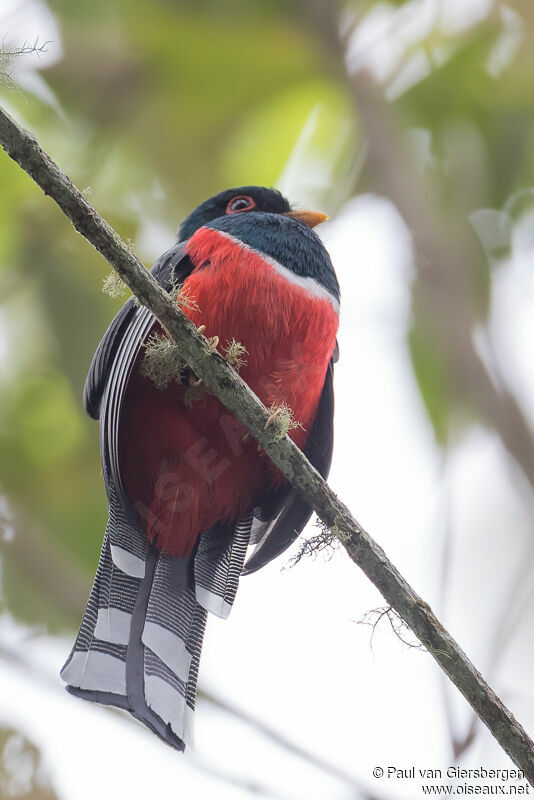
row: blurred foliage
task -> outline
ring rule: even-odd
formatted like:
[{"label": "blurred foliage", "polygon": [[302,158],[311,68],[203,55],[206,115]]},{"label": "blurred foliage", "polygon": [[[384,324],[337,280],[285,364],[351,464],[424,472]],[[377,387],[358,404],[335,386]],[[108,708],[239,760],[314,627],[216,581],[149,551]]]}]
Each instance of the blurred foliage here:
[{"label": "blurred foliage", "polygon": [[[492,276],[509,255],[514,223],[532,207],[534,175],[533,143],[534,99],[530,77],[534,68],[534,52],[531,45],[534,28],[534,7],[526,0],[489,3],[484,14],[463,27],[447,16],[448,2],[433,3],[434,15],[422,21],[431,4],[412,2],[389,4],[389,15],[382,29],[405,43],[393,48],[389,71],[382,81],[387,96],[392,100],[395,121],[404,135],[417,172],[417,191],[426,186],[429,220],[439,219],[441,240],[448,243],[448,252],[462,255],[460,285],[468,311],[474,321],[485,322],[490,307]],[[451,434],[451,424],[476,422],[479,412],[455,375],[454,356],[435,327],[434,310],[430,306],[425,264],[417,272],[413,289],[412,326],[408,341],[416,378],[438,441],[445,444]],[[364,171],[359,187],[373,190],[374,174]],[[386,4],[365,4],[369,15]],[[389,39],[385,32],[375,38],[374,47]],[[406,187],[408,197],[413,187]]]},{"label": "blurred foliage", "polygon": [[[297,202],[311,202],[333,214],[353,192],[374,190],[373,175],[359,170],[365,153],[350,91],[332,51],[313,22],[313,3],[266,0],[155,0],[151,4],[137,0],[47,0],[59,30],[62,56],[39,70],[49,92],[12,91],[0,86],[0,101],[11,107],[120,234],[133,242],[140,256],[150,263],[170,243],[182,217],[199,202],[222,188],[243,183],[273,184],[291,172]],[[46,615],[52,627],[75,624],[96,563],[106,516],[106,501],[101,481],[96,424],[84,417],[80,400],[85,373],[96,344],[120,303],[101,293],[102,280],[110,268],[12,161],[2,155],[0,161],[0,476],[5,534],[2,546],[7,607],[28,622],[42,621],[44,601],[58,607]],[[363,23],[378,10],[388,19],[363,52],[395,42],[390,66],[380,78],[412,148],[416,167],[427,176],[446,226],[474,238],[469,216],[482,209],[502,209],[516,194],[534,185],[534,94],[532,90],[534,10],[530,2],[494,3],[486,17],[460,29],[448,29],[437,19],[399,44],[405,20],[418,15],[418,4],[367,2],[345,4]],[[415,371],[438,438],[445,442],[458,398],[448,376],[447,355],[434,346],[425,309],[415,307],[410,342]],[[492,252],[479,225],[479,259],[466,266],[466,281],[479,317],[486,315],[492,270],[510,245],[506,236]],[[44,569],[38,570],[28,551],[37,552]],[[29,543],[24,547],[12,544],[20,538]]]},{"label": "blurred foliage", "polygon": [[37,748],[23,736],[14,730],[0,728],[0,797],[6,800],[54,800],[57,796],[51,785],[43,764],[41,756]]}]

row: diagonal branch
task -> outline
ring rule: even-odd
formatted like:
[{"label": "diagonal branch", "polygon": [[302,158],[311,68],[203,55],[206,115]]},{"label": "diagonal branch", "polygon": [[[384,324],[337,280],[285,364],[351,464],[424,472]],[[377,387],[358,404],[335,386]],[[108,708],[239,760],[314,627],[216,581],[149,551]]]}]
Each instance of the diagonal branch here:
[{"label": "diagonal branch", "polygon": [[426,603],[416,594],[381,549],[361,526],[288,437],[272,443],[264,426],[270,414],[247,386],[219,354],[208,352],[204,339],[191,322],[184,316],[106,221],[102,219],[66,176],[39,146],[34,136],[24,130],[4,111],[0,108],[0,142],[6,151],[60,207],[76,228],[106,259],[144,305],[150,309],[179,345],[184,358],[205,384],[246,426],[286,477],[313,508],[327,527],[334,528],[352,560],[358,565],[407,624],[461,692],[506,752],[534,786],[534,743],[478,672]]}]

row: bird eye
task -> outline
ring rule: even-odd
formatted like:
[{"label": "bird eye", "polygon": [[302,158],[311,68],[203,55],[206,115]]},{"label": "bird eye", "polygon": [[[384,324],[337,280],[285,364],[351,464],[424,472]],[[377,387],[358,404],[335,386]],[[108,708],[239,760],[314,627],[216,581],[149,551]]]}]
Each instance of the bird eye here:
[{"label": "bird eye", "polygon": [[251,197],[247,196],[238,196],[230,200],[227,206],[226,211],[227,214],[231,214],[250,210],[255,207],[255,202]]}]

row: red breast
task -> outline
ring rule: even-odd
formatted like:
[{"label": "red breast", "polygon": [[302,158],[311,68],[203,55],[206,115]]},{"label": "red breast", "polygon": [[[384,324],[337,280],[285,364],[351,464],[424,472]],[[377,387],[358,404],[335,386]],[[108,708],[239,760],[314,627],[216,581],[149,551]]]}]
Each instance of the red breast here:
[{"label": "red breast", "polygon": [[[142,352],[129,381],[121,416],[120,442],[121,470],[131,501],[146,509],[148,536],[162,549],[180,557],[191,551],[199,533],[220,521],[234,521],[249,511],[261,491],[284,480],[265,455],[258,453],[255,441],[242,445],[245,429],[214,396],[207,394],[188,407],[184,404],[184,386],[174,383],[162,392],[140,373]],[[186,251],[196,268],[184,282],[199,308],[184,311],[196,325],[206,325],[205,336],[219,336],[221,353],[228,341],[235,339],[247,348],[246,365],[239,370],[242,377],[267,407],[287,403],[302,426],[294,429],[289,435],[302,448],[314,418],[327,367],[334,347],[338,323],[337,303],[326,291],[309,279],[301,280],[280,265],[220,231],[202,227],[191,237]]]}]

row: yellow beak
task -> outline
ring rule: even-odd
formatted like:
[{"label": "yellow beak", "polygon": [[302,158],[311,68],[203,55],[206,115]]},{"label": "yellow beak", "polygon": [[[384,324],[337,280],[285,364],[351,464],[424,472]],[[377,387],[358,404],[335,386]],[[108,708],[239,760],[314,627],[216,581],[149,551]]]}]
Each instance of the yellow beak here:
[{"label": "yellow beak", "polygon": [[311,228],[316,226],[329,219],[328,215],[322,212],[313,210],[299,210],[295,211],[285,212],[283,215],[299,220]]}]

